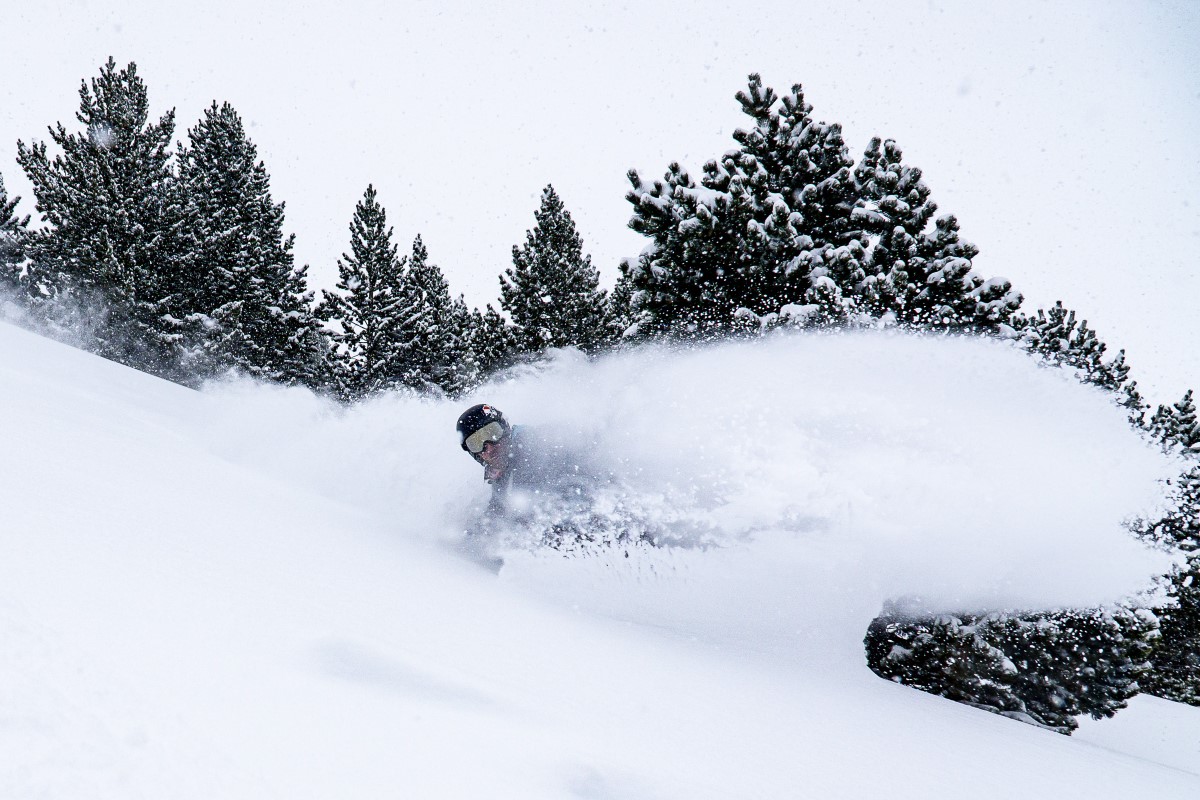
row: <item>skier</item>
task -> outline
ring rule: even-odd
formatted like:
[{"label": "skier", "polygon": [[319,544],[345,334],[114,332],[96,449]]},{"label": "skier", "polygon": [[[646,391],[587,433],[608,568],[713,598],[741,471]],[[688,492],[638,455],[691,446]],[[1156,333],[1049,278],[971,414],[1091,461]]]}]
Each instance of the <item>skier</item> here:
[{"label": "skier", "polygon": [[468,409],[458,419],[456,428],[459,434],[461,447],[484,467],[484,478],[492,487],[492,496],[488,508],[488,516],[516,521],[527,519],[536,508],[568,502],[576,506],[585,501],[594,479],[593,472],[583,458],[521,426],[510,425],[500,410],[488,404],[479,404]]},{"label": "skier", "polygon": [[540,430],[511,425],[495,406],[480,403],[460,415],[457,424],[461,447],[484,467],[484,478],[492,487],[492,496],[486,514],[467,530],[462,544],[468,555],[496,572],[504,562],[492,549],[498,540],[494,534],[536,537],[538,545],[570,553],[589,546],[629,546],[639,543],[655,544],[652,528],[620,507],[597,498],[620,492],[621,483],[595,448],[579,448],[551,438]]}]

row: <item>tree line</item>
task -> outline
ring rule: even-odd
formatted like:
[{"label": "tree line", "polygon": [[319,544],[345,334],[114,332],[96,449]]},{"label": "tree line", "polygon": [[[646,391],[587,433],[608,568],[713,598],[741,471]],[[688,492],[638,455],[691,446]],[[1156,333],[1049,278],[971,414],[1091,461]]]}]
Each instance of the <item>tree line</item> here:
[{"label": "tree line", "polygon": [[350,401],[398,387],[455,394],[475,385],[497,369],[552,347],[576,346],[592,352],[617,340],[609,303],[568,211],[551,185],[546,188],[525,244],[513,248],[513,265],[503,273],[500,309],[468,310],[462,298],[454,296],[419,235],[401,256],[374,187],[369,185],[350,222],[350,249],[339,262],[336,288],[315,293],[293,255],[294,236],[284,232],[284,205],[272,199],[269,175],[233,106],[214,102],[174,149],[175,111],[150,120],[147,88],[134,63],[119,69],[111,58],[97,77],[80,85],[79,131],[58,124],[48,130],[57,153],[44,142],[18,142],[18,161],[32,184],[42,226],[33,230],[0,188],[0,280],[33,321],[105,357],[192,387],[232,371],[271,381],[303,385]]},{"label": "tree line", "polygon": [[307,286],[307,268],[293,263],[293,237],[284,233],[284,206],[271,197],[269,176],[233,107],[214,102],[173,151],[174,112],[149,120],[146,88],[133,63],[119,70],[111,58],[96,79],[80,87],[79,132],[57,125],[49,133],[59,152],[52,157],[45,143],[18,143],[18,161],[31,181],[43,226],[33,230],[0,185],[0,283],[36,323],[108,358],[191,386],[233,370],[267,380],[303,385],[350,402],[393,389],[460,395],[505,368],[555,348],[576,347],[592,355],[644,341],[698,342],[789,329],[882,327],[1002,338],[1108,394],[1144,437],[1183,457],[1188,467],[1170,487],[1170,510],[1160,519],[1132,522],[1130,532],[1152,545],[1182,553],[1186,564],[1164,578],[1154,612],[1133,603],[1052,612],[924,615],[900,599],[888,606],[866,634],[867,662],[880,676],[1068,733],[1081,713],[1109,717],[1139,691],[1200,705],[1200,430],[1192,393],[1152,411],[1136,388],[1122,350],[1114,355],[1077,313],[1061,304],[1027,313],[1008,279],[980,275],[972,263],[979,250],[961,236],[957,218],[939,212],[919,168],[906,163],[896,141],[874,138],[855,161],[838,125],[815,119],[799,84],[781,96],[754,74],[736,97],[750,124],[734,133],[736,148],[704,164],[698,181],[677,162],[657,181],[629,172],[630,227],[649,240],[640,256],[621,262],[615,288],[606,293],[562,199],[547,185],[531,228],[500,277],[499,308],[471,309],[453,293],[418,235],[402,254],[374,186],[368,186],[351,219],[349,249],[339,261],[337,286],[317,295]]}]

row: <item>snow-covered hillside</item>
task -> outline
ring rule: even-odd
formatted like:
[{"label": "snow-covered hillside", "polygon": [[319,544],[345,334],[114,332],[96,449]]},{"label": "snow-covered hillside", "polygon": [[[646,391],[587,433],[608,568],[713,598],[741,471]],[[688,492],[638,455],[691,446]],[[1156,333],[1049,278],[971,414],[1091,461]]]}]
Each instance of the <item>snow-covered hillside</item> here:
[{"label": "snow-covered hillside", "polygon": [[459,451],[452,429],[461,405],[391,396],[345,411],[293,390],[236,383],[194,393],[0,323],[0,404],[7,427],[0,469],[0,797],[417,797],[478,798],[994,797],[1183,798],[1200,794],[1200,711],[1146,698],[1069,738],[880,681],[865,667],[860,638],[884,599],[911,593],[954,608],[1100,602],[1140,590],[1164,562],[1129,540],[1119,521],[1157,501],[1156,481],[1175,467],[1139,441],[1103,397],[999,344],[886,335],[802,336],[681,353],[642,351],[590,364],[565,354],[551,368],[492,387],[483,395],[513,418],[584,442],[629,485],[628,503],[648,521],[678,533],[680,547],[610,551],[570,558],[510,540],[498,575],[461,554],[457,533],[487,498],[477,467]]}]

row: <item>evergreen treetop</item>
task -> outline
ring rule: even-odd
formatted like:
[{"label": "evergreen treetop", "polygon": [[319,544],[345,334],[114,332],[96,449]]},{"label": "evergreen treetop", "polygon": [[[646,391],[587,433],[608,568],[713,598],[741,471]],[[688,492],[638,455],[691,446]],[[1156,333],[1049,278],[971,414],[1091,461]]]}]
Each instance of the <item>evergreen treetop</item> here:
[{"label": "evergreen treetop", "polygon": [[347,399],[355,399],[373,392],[394,387],[402,370],[400,363],[403,354],[396,340],[397,317],[402,301],[401,275],[407,260],[397,256],[398,246],[392,242],[393,228],[388,225],[386,211],[379,203],[374,185],[369,185],[357,205],[350,226],[351,248],[338,262],[337,292],[324,291],[318,316],[335,322],[341,329],[333,335],[338,348],[334,359],[339,366],[339,392]]},{"label": "evergreen treetop", "polygon": [[651,239],[651,243],[628,269],[633,332],[644,335],[720,336],[743,330],[761,330],[781,324],[841,324],[887,320],[925,327],[1004,331],[1022,298],[1004,278],[983,279],[971,266],[977,250],[959,237],[957,219],[945,214],[928,230],[936,208],[917,168],[904,165],[896,142],[874,139],[855,169],[839,125],[816,120],[799,84],[781,98],[755,73],[737,99],[754,124],[733,134],[740,148],[706,164],[699,184],[676,162],[659,182],[648,183],[635,171],[630,171],[631,228]]},{"label": "evergreen treetop", "polygon": [[323,383],[324,333],[311,308],[312,295],[307,288],[307,266],[296,267],[293,255],[294,235],[283,235],[284,204],[272,200],[269,176],[254,144],[247,138],[241,118],[231,105],[213,103],[188,135],[189,144],[179,150],[179,195],[186,223],[187,254],[181,259],[184,288],[173,298],[181,316],[200,323],[202,359],[214,370],[233,368],[266,379],[318,387]]},{"label": "evergreen treetop", "polygon": [[633,333],[634,319],[632,304],[634,289],[630,274],[631,266],[629,260],[623,260],[619,265],[619,275],[613,289],[608,296],[608,315],[611,338],[614,342],[619,342],[624,335]]},{"label": "evergreen treetop", "polygon": [[479,381],[498,371],[512,366],[519,352],[516,331],[495,308],[488,304],[482,313],[477,308],[471,312],[467,340],[467,352],[472,360],[475,371],[475,380]]},{"label": "evergreen treetop", "polygon": [[35,298],[73,297],[75,302],[102,304],[107,310],[107,325],[96,330],[95,349],[103,355],[161,374],[171,371],[175,334],[158,303],[175,286],[178,246],[175,236],[177,214],[172,203],[169,145],[174,131],[174,111],[169,111],[156,122],[150,122],[147,90],[133,62],[119,71],[110,57],[98,77],[81,85],[78,120],[84,127],[83,133],[71,133],[60,123],[48,133],[61,152],[52,158],[44,141],[28,145],[18,140],[18,160],[34,187],[36,207],[47,225],[27,237],[28,279]]},{"label": "evergreen treetop", "polygon": [[[1098,386],[1113,392],[1120,392],[1128,385],[1129,369],[1125,362],[1124,350],[1112,359],[1105,359],[1107,347],[1089,327],[1086,320],[1077,320],[1075,311],[1065,308],[1059,300],[1052,309],[1047,310],[1039,309],[1034,317],[1017,319],[1016,326],[1026,349],[1052,364],[1072,368],[1081,382]],[[1127,401],[1135,398],[1140,403],[1140,396],[1133,392],[1126,395]]]},{"label": "evergreen treetop", "polygon": [[174,111],[169,111],[156,122],[148,122],[148,92],[133,63],[118,71],[111,57],[94,80],[79,87],[80,108],[75,117],[86,127],[83,133],[70,134],[61,123],[49,130],[51,139],[63,151],[51,159],[45,141],[28,146],[18,140],[18,160],[33,184],[37,208],[48,228],[35,238],[34,255],[40,277],[55,289],[67,275],[77,285],[119,289],[132,298],[147,289],[145,278],[160,279],[165,271],[157,246],[163,240],[159,228],[168,199],[170,144],[174,129]]},{"label": "evergreen treetop", "polygon": [[[1200,489],[1193,489],[1190,520],[1176,520],[1191,529],[1183,531],[1190,539],[1192,550],[1186,564],[1168,576],[1167,589],[1168,603],[1158,611],[1161,635],[1152,657],[1153,670],[1139,680],[1144,691],[1159,697],[1200,707],[1200,553],[1195,549],[1200,543],[1196,535],[1200,517],[1200,503],[1196,495]],[[1191,481],[1193,487],[1200,487],[1200,475],[1193,473]]]},{"label": "evergreen treetop", "polygon": [[12,291],[17,289],[21,282],[21,275],[25,258],[25,241],[28,234],[29,216],[17,217],[16,208],[20,197],[8,198],[2,175],[0,175],[0,288]]},{"label": "evergreen treetop", "polygon": [[1192,390],[1188,390],[1181,400],[1169,406],[1159,405],[1149,422],[1150,433],[1166,447],[1175,447],[1200,459],[1200,423],[1197,419],[1197,412]]},{"label": "evergreen treetop", "polygon": [[895,604],[889,604],[869,628],[865,640],[868,665],[879,676],[961,702],[1068,734],[1078,726],[1076,716],[1110,717],[1126,706],[1152,668],[1149,659],[1159,628],[1157,617],[1148,611],[1121,606],[1028,613],[1000,612],[980,616],[966,614],[914,615]]},{"label": "evergreen treetop", "polygon": [[501,305],[508,313],[516,330],[518,345],[523,352],[538,353],[548,348],[575,346],[589,352],[599,349],[608,339],[605,293],[598,288],[599,274],[583,250],[583,244],[572,218],[552,185],[543,190],[539,208],[535,213],[535,227],[527,232],[525,244],[512,249],[513,266],[507,269],[501,278]]},{"label": "evergreen treetop", "polygon": [[399,381],[410,387],[456,393],[473,379],[471,367],[464,357],[469,335],[470,315],[463,300],[451,298],[448,284],[440,268],[430,261],[428,251],[419,234],[415,239],[402,277],[400,299],[397,312],[396,337],[403,356],[396,362],[400,366]]}]

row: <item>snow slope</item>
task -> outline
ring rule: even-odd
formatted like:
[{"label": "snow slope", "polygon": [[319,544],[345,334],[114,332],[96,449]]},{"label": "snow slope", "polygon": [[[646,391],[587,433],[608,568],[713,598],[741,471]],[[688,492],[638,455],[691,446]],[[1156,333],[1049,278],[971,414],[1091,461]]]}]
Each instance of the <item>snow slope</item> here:
[{"label": "snow slope", "polygon": [[1135,438],[1102,397],[998,344],[890,336],[807,336],[683,353],[645,351],[587,365],[566,353],[553,367],[491,387],[485,395],[514,418],[580,437],[629,482],[631,506],[689,546],[565,557],[511,540],[497,576],[456,551],[457,532],[486,498],[486,488],[450,432],[460,406],[393,396],[343,412],[302,392],[238,383],[193,393],[0,323],[0,408],[9,427],[0,472],[4,517],[0,560],[0,797],[510,797],[514,798],[945,797],[1195,797],[1200,790],[1200,767],[1183,747],[1157,748],[1153,741],[1200,741],[1200,713],[1149,699],[1071,739],[880,681],[862,663],[861,634],[884,598],[910,592],[951,607],[1092,602],[1136,592],[1163,563],[1123,535],[1119,520],[1156,502],[1156,479],[1174,467]]}]

